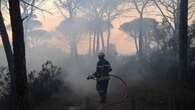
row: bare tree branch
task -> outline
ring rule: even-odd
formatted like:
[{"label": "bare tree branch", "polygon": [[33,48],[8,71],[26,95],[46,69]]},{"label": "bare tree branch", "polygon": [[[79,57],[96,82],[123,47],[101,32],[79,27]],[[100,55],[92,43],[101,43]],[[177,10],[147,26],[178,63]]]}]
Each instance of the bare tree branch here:
[{"label": "bare tree branch", "polygon": [[63,17],[67,17],[66,16],[63,12],[59,7],[60,7],[55,1],[54,3],[59,11]]},{"label": "bare tree branch", "polygon": [[48,14],[54,15],[52,13],[46,10],[40,8],[29,3],[23,0],[19,0],[21,1],[25,4],[26,4],[39,10],[43,12],[50,13]]},{"label": "bare tree branch", "polygon": [[189,15],[188,19],[192,19],[195,13],[195,11],[189,12],[190,15]]},{"label": "bare tree branch", "polygon": [[169,25],[171,28],[173,32],[175,30],[169,21],[167,17],[162,10],[156,1],[157,0],[153,0],[154,2],[154,3],[161,13],[163,17]]}]

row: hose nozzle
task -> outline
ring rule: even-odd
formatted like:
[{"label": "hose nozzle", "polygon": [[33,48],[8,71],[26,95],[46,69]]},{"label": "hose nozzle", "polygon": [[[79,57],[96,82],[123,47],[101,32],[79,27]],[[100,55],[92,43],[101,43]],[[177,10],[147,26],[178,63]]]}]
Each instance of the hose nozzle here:
[{"label": "hose nozzle", "polygon": [[88,79],[86,80],[95,79],[95,76],[93,75],[90,75],[86,78]]}]

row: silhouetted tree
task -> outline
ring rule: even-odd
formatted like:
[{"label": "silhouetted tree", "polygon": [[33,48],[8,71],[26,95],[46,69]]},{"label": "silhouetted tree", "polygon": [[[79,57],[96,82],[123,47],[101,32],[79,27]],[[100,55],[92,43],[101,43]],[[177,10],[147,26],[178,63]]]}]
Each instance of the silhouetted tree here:
[{"label": "silhouetted tree", "polygon": [[94,54],[99,51],[101,50],[105,51],[105,42],[103,34],[107,29],[107,27],[108,21],[107,21],[100,17],[96,17],[94,18],[92,17],[90,21],[89,19],[88,27],[88,31],[91,33],[93,33],[93,41],[92,45],[93,43],[92,51],[93,49],[93,54]]},{"label": "silhouetted tree", "polygon": [[127,10],[120,7],[124,2],[125,5],[125,0],[104,0],[102,6],[103,4],[103,9],[105,14],[105,18],[107,22],[107,38],[106,43],[107,49],[106,47],[107,53],[109,53],[108,51],[109,49],[111,36],[112,32],[111,34],[112,25],[112,21],[119,17],[121,15]]},{"label": "silhouetted tree", "polygon": [[[169,33],[171,38],[170,39],[170,46],[172,46],[175,52],[178,52],[179,38],[179,20],[180,12],[179,14],[180,6],[180,0],[153,0],[158,9],[159,9],[164,20],[169,26],[167,28],[169,29]],[[195,8],[195,1],[193,0],[189,0],[188,13],[188,19],[192,19],[194,15],[195,11],[194,12]]]},{"label": "silhouetted tree", "polygon": [[64,19],[64,20],[60,22],[59,26],[57,28],[63,35],[65,38],[68,44],[70,49],[70,53],[72,56],[77,57],[78,55],[78,53],[77,44],[80,39],[80,38],[83,34],[87,33],[87,27],[88,21],[84,18],[79,17],[75,17],[70,19],[68,18],[69,19]]},{"label": "silhouetted tree", "polygon": [[[76,17],[77,13],[78,12],[81,5],[82,0],[58,0],[54,2],[57,7],[61,13],[63,15],[64,15],[63,11],[66,10],[64,11],[68,12],[69,15],[68,18],[71,19],[75,17]],[[64,10],[61,10],[62,9]]]},{"label": "silhouetted tree", "polygon": [[[163,39],[159,28],[158,26],[158,22],[154,19],[150,18],[144,18],[142,22],[143,32],[143,36],[142,36],[143,41],[142,46],[143,44],[143,50],[141,51],[146,52],[148,48],[149,49],[151,44],[153,43],[151,42],[155,42],[157,44],[158,50],[162,45],[162,43],[161,43]],[[140,24],[140,19],[134,19],[136,20],[131,20],[133,21],[123,23],[120,27],[120,31],[121,30],[127,33],[129,36],[134,38],[136,50],[138,55],[139,50],[139,46],[142,44],[139,44],[138,40],[140,31],[140,27],[139,22]]]},{"label": "silhouetted tree", "polygon": [[13,58],[12,52],[11,45],[9,41],[9,38],[6,28],[2,14],[1,9],[0,10],[0,32],[2,40],[2,41],[6,55],[8,62],[9,69],[12,73],[13,68],[12,70],[13,61],[13,59],[12,56]]},{"label": "silhouetted tree", "polygon": [[[80,36],[81,35],[77,34],[81,32],[80,31],[81,29],[82,31],[82,27],[81,26],[76,24],[77,23],[73,23],[75,22],[82,21],[78,19],[80,18],[76,18],[76,16],[79,10],[81,3],[82,0],[58,0],[54,2],[61,13],[63,15],[64,15],[64,11],[68,13],[68,18],[65,17],[65,20],[61,22],[59,27],[57,28],[59,28],[61,32],[63,32],[64,35],[68,35],[66,36],[68,39],[69,44],[70,48],[70,52],[72,56],[73,55],[74,57],[78,56],[77,45],[78,39]],[[64,29],[64,30],[61,28],[62,26],[67,28],[65,29],[68,29],[70,25],[71,28],[72,26],[71,31],[69,29],[68,31]],[[66,31],[65,33],[62,31]],[[75,27],[76,29],[76,30],[74,29]],[[80,28],[80,30],[79,30],[78,29]]]},{"label": "silhouetted tree", "polygon": [[150,0],[133,0],[132,2],[134,3],[136,11],[138,12],[140,20],[139,26],[140,24],[139,28],[140,27],[139,31],[140,29],[139,36],[139,53],[138,51],[139,56],[142,56],[143,54],[143,44],[142,46],[143,42],[143,24],[142,26],[144,16],[142,15],[144,15],[144,11],[147,5],[149,4]]},{"label": "silhouetted tree", "polygon": [[[108,0],[104,1],[105,0],[95,0],[91,1],[83,0],[82,5],[82,9],[87,10],[85,11],[85,15],[89,20],[89,30],[90,36],[91,36],[94,38],[89,40],[92,41],[93,46],[91,46],[94,54],[100,50],[106,51],[106,48],[104,34],[103,34],[108,28],[111,29],[112,27],[112,26],[111,22],[109,22],[107,17],[106,17],[108,13],[106,13],[114,7],[111,7],[112,4],[110,4],[115,2],[116,1],[112,1],[112,2]],[[111,18],[109,19],[112,20]],[[110,9],[108,8],[110,7]],[[111,12],[110,15],[111,16]]]},{"label": "silhouetted tree", "polygon": [[30,47],[36,47],[41,44],[42,41],[51,37],[52,33],[51,31],[51,33],[45,30],[41,29],[36,29],[34,30],[30,30],[32,31],[28,33],[28,35],[30,39],[28,39],[29,42],[28,43]]},{"label": "silhouetted tree", "polygon": [[14,71],[15,75],[16,93],[16,104],[14,109],[17,110],[29,110],[28,103],[28,97],[27,99],[28,93],[27,75],[26,68],[25,51],[24,35],[23,22],[22,17],[21,19],[20,5],[20,1],[18,0],[9,0],[9,8],[11,25],[12,29],[13,43],[14,61]]},{"label": "silhouetted tree", "polygon": [[179,71],[180,69],[179,74],[179,79],[186,79],[188,75],[187,63],[188,61],[188,53],[187,55],[188,51],[188,0],[181,0],[180,3],[180,15],[179,19],[180,17],[179,28]]},{"label": "silhouetted tree", "polygon": [[[120,8],[124,5],[123,4],[125,5],[125,0],[93,0],[89,1],[87,0],[83,0],[83,2],[82,7],[84,8],[86,15],[86,16],[89,20],[94,22],[94,24],[96,23],[98,24],[93,26],[95,30],[91,30],[90,33],[92,34],[93,40],[93,53],[94,53],[100,50],[107,51],[107,55],[108,54],[109,46],[112,33],[111,32],[113,31],[111,31],[113,27],[112,22],[114,20],[123,14],[123,13],[128,10],[125,8]],[[100,25],[101,23],[101,27]],[[100,48],[101,47],[103,48]]]},{"label": "silhouetted tree", "polygon": [[15,88],[15,84],[14,77],[15,79],[14,74],[15,76],[14,71],[14,63],[13,54],[10,42],[9,43],[9,38],[6,28],[2,14],[1,9],[1,0],[0,2],[0,32],[2,40],[2,41],[4,48],[7,61],[9,71],[11,79],[11,93],[10,97],[11,95],[10,100],[11,106],[13,106],[15,99],[14,101]]}]

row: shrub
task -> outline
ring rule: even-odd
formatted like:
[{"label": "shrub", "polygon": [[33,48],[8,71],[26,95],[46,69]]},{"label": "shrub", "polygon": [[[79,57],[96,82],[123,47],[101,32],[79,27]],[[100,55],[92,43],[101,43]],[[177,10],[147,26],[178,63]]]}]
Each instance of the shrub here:
[{"label": "shrub", "polygon": [[8,107],[9,102],[10,88],[9,87],[10,81],[10,77],[8,76],[10,76],[8,72],[8,68],[3,66],[0,66],[0,108],[4,110],[7,110],[9,106]]},{"label": "shrub", "polygon": [[64,82],[60,79],[60,75],[62,74],[61,68],[57,66],[53,65],[54,64],[50,61],[48,61],[42,65],[42,67],[41,71],[38,72],[34,70],[35,71],[30,72],[29,76],[28,74],[29,82],[30,92],[32,101],[38,103],[42,102],[49,99],[52,95],[60,91],[61,88],[64,88]]}]

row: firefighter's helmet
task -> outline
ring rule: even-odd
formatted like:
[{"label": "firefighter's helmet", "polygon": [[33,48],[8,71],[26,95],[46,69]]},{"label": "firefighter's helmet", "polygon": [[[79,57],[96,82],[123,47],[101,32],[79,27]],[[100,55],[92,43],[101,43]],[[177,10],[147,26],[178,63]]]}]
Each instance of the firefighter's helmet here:
[{"label": "firefighter's helmet", "polygon": [[104,52],[99,52],[98,55],[98,57],[104,57],[105,56]]}]

